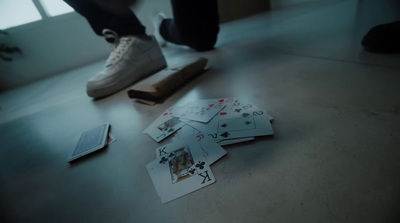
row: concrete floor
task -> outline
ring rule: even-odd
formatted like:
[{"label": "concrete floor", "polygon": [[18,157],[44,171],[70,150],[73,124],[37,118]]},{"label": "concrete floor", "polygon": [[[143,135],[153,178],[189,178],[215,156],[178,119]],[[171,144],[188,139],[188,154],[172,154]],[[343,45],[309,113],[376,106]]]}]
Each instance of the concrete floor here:
[{"label": "concrete floor", "polygon": [[[162,104],[151,106],[133,103],[124,91],[102,100],[94,101],[85,95],[85,81],[102,67],[103,62],[89,65],[0,95],[0,205],[0,222],[308,222],[400,222],[400,99],[399,95],[400,77],[400,55],[377,55],[362,51],[360,39],[371,26],[400,19],[395,2],[329,0],[270,12],[223,25],[216,51],[197,53],[182,47],[169,46],[163,50],[170,63],[188,57],[204,56],[209,58],[213,69],[189,83]],[[234,97],[251,102],[268,111],[274,118],[275,137],[261,137],[252,142],[227,146],[228,155],[212,166],[217,182],[207,187],[166,204],[161,204],[145,167],[155,156],[155,149],[160,145],[141,132],[165,109],[174,104],[202,98],[213,98]],[[66,160],[82,132],[105,122],[110,123],[117,141],[107,149],[71,165]]]}]

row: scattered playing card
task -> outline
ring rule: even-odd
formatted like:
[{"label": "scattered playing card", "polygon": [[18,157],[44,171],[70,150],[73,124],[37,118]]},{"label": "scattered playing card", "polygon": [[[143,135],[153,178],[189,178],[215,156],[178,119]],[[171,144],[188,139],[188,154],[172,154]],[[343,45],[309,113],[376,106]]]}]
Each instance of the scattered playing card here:
[{"label": "scattered playing card", "polygon": [[216,162],[228,152],[220,146],[254,140],[255,136],[270,135],[274,134],[271,124],[273,118],[265,111],[250,103],[243,103],[234,99],[208,99],[192,102],[180,107],[172,107],[166,111],[143,132],[150,135],[158,142],[173,134],[172,143],[166,145],[156,149],[156,155],[157,159],[151,162],[146,166],[158,194],[161,198],[162,204],[206,186],[216,181],[210,167],[210,165]]},{"label": "scattered playing card", "polygon": [[273,130],[270,121],[271,117],[268,113],[251,104],[243,104],[237,101],[233,105],[222,110],[208,123],[203,123],[191,120],[183,119],[181,120],[184,122],[217,141],[228,139],[241,138],[265,135],[273,135]]},{"label": "scattered playing card", "polygon": [[226,105],[234,103],[235,99],[230,98],[228,99],[214,99],[200,100],[186,104],[180,111],[173,114],[173,116],[186,119],[197,121],[205,123],[209,122],[219,111],[223,109]]},{"label": "scattered playing card", "polygon": [[116,138],[110,133],[109,132],[107,139],[107,144],[109,145],[116,141]]},{"label": "scattered playing card", "polygon": [[[229,113],[242,113],[246,112],[249,113],[253,113],[253,116],[263,110],[254,105],[250,103],[243,103],[237,100],[236,100],[230,108],[228,109]],[[268,116],[271,122],[273,119],[273,118],[269,113]]]},{"label": "scattered playing card", "polygon": [[149,135],[155,140],[159,142],[166,138],[182,127],[182,126],[186,124],[182,122],[176,117],[172,116],[176,110],[178,108],[176,107],[171,107],[164,112],[163,112],[161,116],[155,120],[152,124],[143,131],[143,133],[147,133]]},{"label": "scattered playing card", "polygon": [[269,116],[264,111],[259,111],[259,112],[251,114],[252,113],[232,114],[227,116],[212,123],[212,125],[216,126],[216,131],[210,134],[208,134],[216,140],[227,139],[239,138],[259,136],[268,135],[273,135],[274,133],[270,121]]},{"label": "scattered playing card", "polygon": [[217,161],[222,157],[226,155],[227,151],[224,149],[222,147],[209,137],[204,135],[201,133],[200,133],[196,135],[197,142],[198,141],[199,142],[201,147],[203,151],[203,153],[207,160],[210,165],[214,164]]},{"label": "scattered playing card", "polygon": [[[199,145],[202,150],[205,157],[210,166],[222,157],[227,153],[225,149],[224,149],[212,139],[206,136],[201,133],[197,133],[197,134],[188,135],[184,138],[172,140],[175,142],[182,140],[186,140],[191,138],[195,138],[195,140]],[[156,151],[156,156],[159,157],[164,155],[170,152],[166,147],[158,147]]]},{"label": "scattered playing card", "polygon": [[243,138],[229,139],[219,141],[218,144],[221,145],[221,146],[234,144],[244,142],[255,140],[255,137],[247,137]]},{"label": "scattered playing card", "polygon": [[176,131],[172,139],[172,141],[177,141],[186,137],[193,137],[195,135],[200,133],[200,131],[196,129],[189,125],[185,124],[185,125],[181,127],[178,131]]},{"label": "scattered playing card", "polygon": [[162,203],[165,203],[187,194],[211,184],[215,182],[215,179],[210,167],[207,162],[199,145],[194,139],[188,139],[174,142],[163,147],[162,151],[169,151],[164,153],[155,160],[149,163],[146,167],[152,180],[156,190],[161,199]]},{"label": "scattered playing card", "polygon": [[82,133],[78,142],[75,148],[70,156],[68,160],[68,162],[70,162],[83,156],[100,149],[104,148],[107,144],[107,137],[109,128],[109,124],[104,124],[102,125],[97,127],[89,130]]}]

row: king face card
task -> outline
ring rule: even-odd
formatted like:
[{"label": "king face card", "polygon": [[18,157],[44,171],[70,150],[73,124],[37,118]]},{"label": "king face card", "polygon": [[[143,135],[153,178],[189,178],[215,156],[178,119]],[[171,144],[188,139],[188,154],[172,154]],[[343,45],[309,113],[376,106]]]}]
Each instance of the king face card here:
[{"label": "king face card", "polygon": [[166,152],[155,160],[149,163],[146,167],[152,180],[156,190],[161,199],[162,203],[165,203],[180,197],[211,184],[215,182],[215,179],[210,167],[205,158],[199,145],[193,140],[182,141],[174,142],[163,147]]}]

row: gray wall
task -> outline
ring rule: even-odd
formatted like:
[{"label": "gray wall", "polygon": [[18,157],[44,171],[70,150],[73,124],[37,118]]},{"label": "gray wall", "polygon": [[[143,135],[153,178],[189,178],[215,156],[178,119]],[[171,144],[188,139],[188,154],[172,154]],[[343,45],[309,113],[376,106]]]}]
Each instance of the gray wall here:
[{"label": "gray wall", "polygon": [[[9,29],[10,36],[6,37],[0,37],[0,42],[18,46],[23,50],[23,55],[14,55],[14,61],[9,63],[0,61],[0,91],[4,91],[44,78],[57,74],[63,71],[87,64],[96,61],[106,59],[109,53],[109,45],[101,38],[95,35],[88,24],[85,19],[76,13],[59,16],[50,20],[37,22]],[[266,11],[272,8],[281,8],[317,0],[277,0],[273,1],[265,0],[219,0],[219,5],[221,22],[227,22],[257,13]],[[165,0],[149,0],[141,2],[138,6],[133,9],[146,27],[148,33],[153,33],[153,28],[148,15],[154,9],[158,9],[164,12],[167,16],[171,17],[172,13],[169,1]]]}]

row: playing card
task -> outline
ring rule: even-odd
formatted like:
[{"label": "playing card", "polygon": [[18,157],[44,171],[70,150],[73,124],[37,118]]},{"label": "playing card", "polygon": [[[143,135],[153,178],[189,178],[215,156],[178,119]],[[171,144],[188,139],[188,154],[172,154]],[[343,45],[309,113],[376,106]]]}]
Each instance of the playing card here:
[{"label": "playing card", "polygon": [[78,142],[75,148],[70,156],[68,160],[68,162],[70,162],[83,156],[100,149],[104,148],[107,144],[107,137],[109,128],[109,124],[104,124],[102,125],[97,127],[89,130],[82,133]]},{"label": "playing card", "polygon": [[247,137],[243,138],[229,139],[222,140],[217,143],[221,146],[234,144],[244,142],[251,141],[255,139],[255,137]]},{"label": "playing card", "polygon": [[[174,142],[176,142],[180,140],[186,140],[189,138],[195,138],[195,139],[199,145],[202,150],[204,156],[209,164],[210,166],[222,157],[227,153],[225,149],[222,148],[222,147],[209,137],[204,135],[200,132],[191,135],[187,135],[183,138],[175,138]],[[162,156],[171,151],[164,147],[160,147],[156,149],[156,156],[158,157]],[[183,130],[182,129],[178,131],[178,132]],[[185,128],[189,128],[187,127],[182,127]]]},{"label": "playing card", "polygon": [[[261,109],[254,105],[250,103],[244,103],[238,100],[236,100],[230,108],[224,109],[224,112],[228,111],[228,113],[244,113],[244,112],[256,114],[260,112],[261,110]],[[268,116],[271,122],[273,119],[273,118],[269,113]]]},{"label": "playing card", "polygon": [[[266,119],[270,121],[271,116],[267,113],[253,104],[247,103],[243,104],[236,100],[231,107],[226,107],[222,110],[208,123],[203,123],[191,120],[183,119],[180,120],[184,122],[196,129],[197,129],[208,136],[210,136],[215,140],[239,138],[249,137],[263,135],[269,135],[273,134],[272,127],[270,123],[265,122]],[[256,124],[261,121],[262,123]]]},{"label": "playing card", "polygon": [[165,203],[185,195],[215,182],[215,179],[210,167],[207,162],[199,145],[195,140],[191,139],[192,140],[183,140],[169,144],[163,147],[162,151],[169,151],[160,156],[155,160],[149,163],[146,167],[152,180],[158,194],[161,198],[161,202]]},{"label": "playing card", "polygon": [[273,135],[274,132],[271,125],[268,114],[265,112],[260,110],[251,114],[246,112],[239,114],[232,114],[228,115],[223,118],[216,120],[212,123],[210,123],[216,131],[213,133],[207,134],[216,140],[238,138],[259,136],[266,135]]},{"label": "playing card", "polygon": [[107,144],[109,145],[116,141],[116,138],[110,133],[109,132],[107,139]]},{"label": "playing card", "polygon": [[212,139],[210,137],[206,136],[201,133],[200,133],[196,135],[196,138],[200,144],[201,147],[203,151],[203,153],[207,160],[210,165],[214,164],[215,162],[225,155],[226,155],[227,151],[224,149]]},{"label": "playing card", "polygon": [[217,132],[230,132],[234,131],[247,130],[256,129],[255,123],[254,116],[250,115],[245,116],[241,116],[237,118],[220,119],[218,122]]},{"label": "playing card", "polygon": [[173,115],[175,111],[179,109],[179,107],[170,107],[170,108],[163,112],[161,116],[160,116],[148,127],[143,131],[143,133],[147,133],[149,135],[155,140],[159,142],[166,138],[182,127],[182,126],[186,124],[182,122],[176,117],[172,116]]},{"label": "playing card", "polygon": [[205,123],[209,122],[216,114],[226,106],[229,104],[233,104],[235,100],[235,99],[230,98],[228,99],[212,99],[200,100],[186,104],[183,108],[173,114],[173,116],[190,120],[192,120]]},{"label": "playing card", "polygon": [[196,129],[189,125],[185,124],[185,125],[181,127],[178,131],[176,131],[172,139],[172,141],[177,141],[186,137],[192,137],[197,134],[201,132],[200,131]]}]

